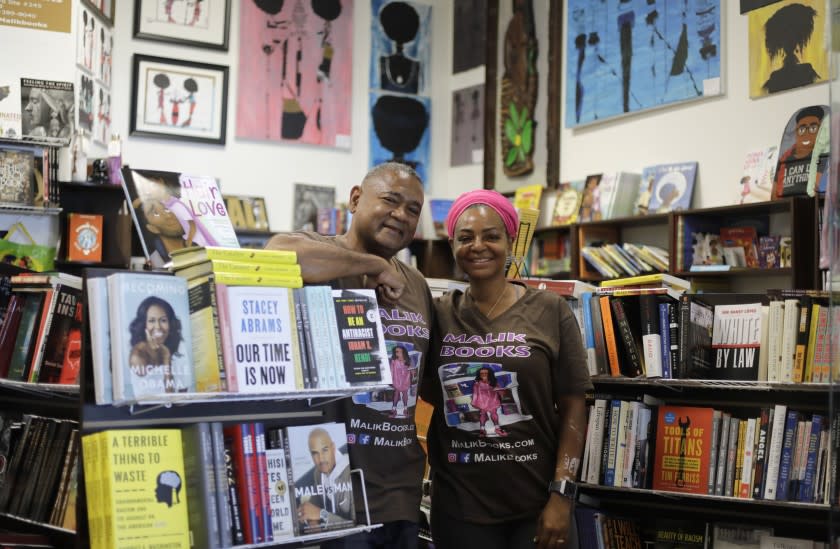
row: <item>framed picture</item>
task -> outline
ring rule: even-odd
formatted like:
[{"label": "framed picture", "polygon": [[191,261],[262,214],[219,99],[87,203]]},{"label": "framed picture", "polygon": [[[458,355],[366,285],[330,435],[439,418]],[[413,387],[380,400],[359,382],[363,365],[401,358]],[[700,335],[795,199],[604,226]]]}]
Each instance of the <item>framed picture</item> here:
[{"label": "framed picture", "polygon": [[134,27],[134,37],[137,38],[226,51],[228,47],[231,0],[135,0]]},{"label": "framed picture", "polygon": [[113,27],[114,23],[115,5],[116,0],[82,0],[82,3],[89,9],[95,12],[99,16],[107,22],[110,27]]},{"label": "framed picture", "polygon": [[133,79],[131,104],[130,135],[153,137],[220,144],[225,144],[228,85],[228,67],[223,66],[135,54],[133,61]]}]

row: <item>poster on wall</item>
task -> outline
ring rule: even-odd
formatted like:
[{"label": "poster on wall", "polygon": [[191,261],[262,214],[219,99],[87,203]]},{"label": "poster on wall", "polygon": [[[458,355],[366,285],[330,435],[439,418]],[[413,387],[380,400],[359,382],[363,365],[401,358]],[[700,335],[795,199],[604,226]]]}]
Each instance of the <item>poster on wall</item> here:
[{"label": "poster on wall", "polygon": [[370,167],[389,161],[394,161],[406,164],[414,168],[427,189],[430,148],[429,143],[430,99],[425,97],[371,92],[369,105],[372,118],[372,125],[370,135]]},{"label": "poster on wall", "polygon": [[574,127],[670,104],[721,94],[721,0],[650,1],[594,2],[587,0],[570,0],[568,7],[568,26],[566,34],[566,65],[565,69],[566,101],[566,127]]},{"label": "poster on wall", "polygon": [[317,227],[317,220],[318,208],[333,208],[335,205],[335,188],[323,186],[295,183],[294,188],[293,215],[293,230],[315,231]]},{"label": "poster on wall", "polygon": [[21,1],[11,2],[5,1],[0,3],[0,26],[6,26],[37,30],[70,33],[71,29],[71,12],[73,3],[69,0],[56,1],[25,2]]},{"label": "poster on wall", "polygon": [[240,138],[290,142],[349,149],[351,144],[352,40],[353,0],[313,0],[309,2],[273,0],[241,2],[237,119],[236,136]]},{"label": "poster on wall", "polygon": [[826,14],[824,0],[784,0],[756,10],[749,12],[749,53],[750,97],[757,98],[783,91],[826,81],[829,75],[828,54],[825,41]]},{"label": "poster on wall", "polygon": [[370,88],[399,93],[428,95],[431,55],[431,6],[412,2],[380,0],[372,0],[372,10]]},{"label": "poster on wall", "polygon": [[486,17],[487,0],[454,0],[453,5],[453,73],[459,73],[483,65],[485,61],[485,43],[487,16]]},{"label": "poster on wall", "polygon": [[484,144],[484,83],[453,91],[451,154],[451,166],[456,166],[472,164],[479,164],[483,162]]}]

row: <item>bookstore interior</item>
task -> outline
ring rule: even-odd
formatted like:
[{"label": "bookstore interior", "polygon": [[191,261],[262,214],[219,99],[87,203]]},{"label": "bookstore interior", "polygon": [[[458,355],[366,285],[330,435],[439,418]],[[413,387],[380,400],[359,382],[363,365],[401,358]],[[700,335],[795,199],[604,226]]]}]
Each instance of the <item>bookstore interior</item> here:
[{"label": "bookstore interior", "polygon": [[[840,111],[840,20],[835,2],[827,0],[137,0],[0,1],[0,48],[12,53],[0,69],[0,547],[183,548],[316,546],[376,535],[402,519],[417,524],[416,535],[387,547],[452,545],[432,523],[506,528],[512,519],[487,510],[517,509],[535,546],[593,549],[814,549],[838,546],[840,538],[840,420],[833,384],[840,374],[840,320],[831,285],[840,276],[838,175]],[[314,281],[303,254],[268,242],[296,230],[339,248],[355,219],[371,223],[356,187],[371,169],[387,161],[412,167],[426,197],[414,231],[394,257],[418,270],[427,310],[388,300],[358,277]],[[490,189],[519,217],[498,276],[505,289],[484,315],[448,220],[463,192]],[[567,303],[573,329],[551,348],[544,394],[513,356],[537,346],[535,335],[488,327],[509,286],[538,303]],[[563,424],[555,372],[564,372],[577,355],[589,389],[581,397],[580,455],[561,457],[533,503],[516,486],[545,476],[531,462],[563,455],[567,437],[548,435],[548,455],[535,455],[536,395],[542,394]],[[458,300],[473,300],[483,331],[441,334],[430,325]],[[486,471],[476,511],[435,506],[443,522],[431,519],[435,491],[470,489],[479,467]],[[548,526],[548,509],[570,509],[561,526]],[[499,472],[513,479],[499,502]]]}]

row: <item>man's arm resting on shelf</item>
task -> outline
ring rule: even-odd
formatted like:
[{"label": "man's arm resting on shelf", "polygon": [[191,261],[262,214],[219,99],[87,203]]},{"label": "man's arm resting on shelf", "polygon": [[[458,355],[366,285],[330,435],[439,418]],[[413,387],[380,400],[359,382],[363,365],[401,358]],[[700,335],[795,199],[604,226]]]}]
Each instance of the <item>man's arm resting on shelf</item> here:
[{"label": "man's arm resting on shelf", "polygon": [[301,235],[280,233],[273,236],[265,248],[295,251],[300,265],[303,281],[310,284],[325,283],[337,278],[352,276],[367,276],[366,287],[380,289],[383,297],[393,300],[400,298],[406,282],[387,260],[375,255],[351,250],[311,239]]}]

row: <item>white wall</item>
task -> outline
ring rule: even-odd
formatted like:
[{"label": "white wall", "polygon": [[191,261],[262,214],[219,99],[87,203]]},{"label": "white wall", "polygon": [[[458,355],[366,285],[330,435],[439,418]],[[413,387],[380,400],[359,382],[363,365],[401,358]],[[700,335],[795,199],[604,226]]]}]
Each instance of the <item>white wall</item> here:
[{"label": "white wall", "polygon": [[699,161],[698,178],[693,197],[693,207],[709,207],[734,203],[745,155],[749,149],[779,144],[783,130],[791,114],[801,107],[814,104],[829,104],[829,91],[827,83],[790,91],[755,100],[749,99],[748,44],[748,18],[739,14],[739,1],[721,0],[724,56],[722,68],[724,95],[635,115],[577,130],[564,129],[561,133],[560,168],[562,180],[580,179],[591,173],[622,170],[640,172],[644,166],[658,163],[694,160]]}]

